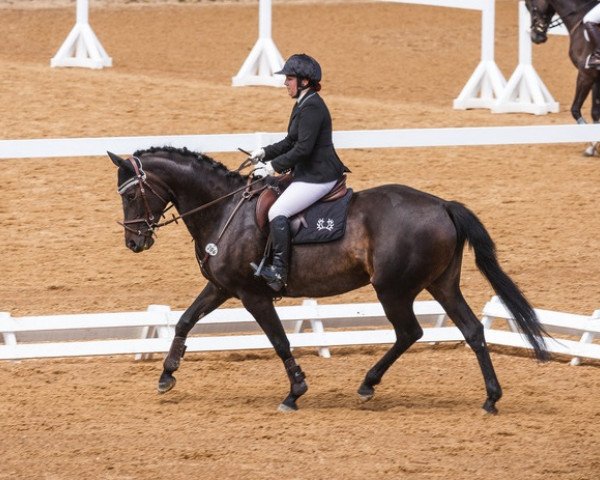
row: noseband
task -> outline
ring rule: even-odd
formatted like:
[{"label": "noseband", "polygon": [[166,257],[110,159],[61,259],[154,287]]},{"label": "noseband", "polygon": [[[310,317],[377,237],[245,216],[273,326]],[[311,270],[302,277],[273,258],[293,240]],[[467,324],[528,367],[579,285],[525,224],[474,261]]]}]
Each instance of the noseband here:
[{"label": "noseband", "polygon": [[542,14],[537,6],[532,5],[530,13],[531,15],[531,30],[539,34],[543,34],[545,35],[550,27],[559,25],[560,23],[555,22],[553,25],[546,19],[547,15]]},{"label": "noseband", "polygon": [[[149,236],[154,235],[156,229],[161,226],[159,223],[155,222],[155,216],[151,210],[148,203],[147,190],[163,201],[166,207],[169,202],[162,197],[147,181],[147,176],[143,169],[141,161],[137,156],[127,158],[133,167],[135,173],[134,177],[126,181],[118,187],[118,192],[121,196],[132,187],[136,186],[143,201],[144,211],[144,218],[138,218],[121,222],[116,222],[126,230],[138,235]],[[146,224],[146,230],[138,229],[129,226],[133,224]],[[158,218],[164,217],[164,213],[172,207],[172,205],[163,210],[158,216]]]}]

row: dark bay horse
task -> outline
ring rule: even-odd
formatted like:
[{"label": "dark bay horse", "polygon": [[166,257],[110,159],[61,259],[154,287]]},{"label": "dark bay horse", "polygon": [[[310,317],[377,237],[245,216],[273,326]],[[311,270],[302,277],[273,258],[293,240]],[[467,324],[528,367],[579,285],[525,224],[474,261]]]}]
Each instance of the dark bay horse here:
[{"label": "dark bay horse", "polygon": [[[585,39],[582,20],[585,15],[593,6],[597,5],[597,0],[525,0],[527,7],[531,14],[531,41],[539,45],[547,41],[547,33],[551,20],[555,13],[560,17],[569,32],[570,41],[569,56],[574,66],[578,69],[575,96],[571,106],[571,114],[578,124],[586,124],[585,120],[581,113],[581,107],[592,90],[592,104],[591,113],[594,124],[600,122],[600,70],[593,68],[586,68],[587,57],[592,53],[592,44]],[[593,156],[596,152],[597,142],[593,142],[585,151],[586,155]]]},{"label": "dark bay horse", "polygon": [[[354,193],[350,203],[346,233],[341,239],[328,243],[293,246],[289,282],[282,295],[289,297],[317,297],[337,295],[369,284],[373,287],[398,338],[392,347],[367,373],[357,393],[364,399],[370,399],[386,371],[424,333],[413,312],[413,301],[424,288],[440,303],[476,354],[485,382],[487,397],[483,406],[487,412],[497,413],[496,404],[502,394],[485,341],[483,327],[464,299],[459,286],[464,243],[468,241],[474,249],[476,264],[513,315],[540,360],[548,359],[542,328],[532,308],[519,289],[497,263],[494,243],[477,217],[463,205],[400,185],[386,185]],[[304,374],[292,355],[290,345],[273,304],[275,293],[255,276],[250,265],[263,255],[267,235],[257,228],[255,217],[256,197],[247,192],[266,182],[239,175],[205,155],[166,147],[135,152],[128,160],[109,153],[118,170],[118,189],[122,197],[126,246],[136,253],[149,248],[154,244],[153,235],[169,202],[178,210],[195,242],[196,255],[208,284],[181,317],[159,381],[159,392],[164,393],[176,385],[173,373],[179,367],[188,333],[199,320],[231,297],[238,298],[264,331],[284,365],[290,382],[290,392],[281,404],[280,409],[297,409],[296,401],[308,389]]]}]

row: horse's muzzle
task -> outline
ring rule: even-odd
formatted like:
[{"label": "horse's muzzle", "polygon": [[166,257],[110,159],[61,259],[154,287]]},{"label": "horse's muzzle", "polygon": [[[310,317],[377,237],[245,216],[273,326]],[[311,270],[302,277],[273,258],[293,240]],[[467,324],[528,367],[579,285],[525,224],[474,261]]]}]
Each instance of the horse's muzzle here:
[{"label": "horse's muzzle", "polygon": [[532,42],[536,44],[541,44],[546,42],[548,38],[546,32],[541,31],[534,29],[532,29],[530,33],[530,37]]},{"label": "horse's muzzle", "polygon": [[136,236],[135,238],[131,237],[130,238],[126,238],[125,242],[127,247],[135,253],[139,253],[146,250],[150,249],[154,243],[154,240],[152,236]]}]

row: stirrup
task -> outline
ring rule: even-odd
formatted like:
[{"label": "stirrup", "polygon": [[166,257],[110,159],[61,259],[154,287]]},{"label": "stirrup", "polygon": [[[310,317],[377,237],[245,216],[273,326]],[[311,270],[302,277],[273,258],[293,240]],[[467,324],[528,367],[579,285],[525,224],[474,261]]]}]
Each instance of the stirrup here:
[{"label": "stirrup", "polygon": [[258,266],[254,261],[250,263],[251,268],[254,270],[254,276],[257,277],[261,277],[261,274],[265,264],[265,262],[267,258],[268,257],[264,256]]},{"label": "stirrup", "polygon": [[282,290],[286,287],[286,283],[283,278],[281,274],[278,273],[272,265],[271,265],[261,271],[260,276],[266,282],[268,286],[276,292],[278,292]]},{"label": "stirrup", "polygon": [[600,55],[592,54],[591,54],[587,57],[586,62],[586,67],[589,68],[600,68]]}]

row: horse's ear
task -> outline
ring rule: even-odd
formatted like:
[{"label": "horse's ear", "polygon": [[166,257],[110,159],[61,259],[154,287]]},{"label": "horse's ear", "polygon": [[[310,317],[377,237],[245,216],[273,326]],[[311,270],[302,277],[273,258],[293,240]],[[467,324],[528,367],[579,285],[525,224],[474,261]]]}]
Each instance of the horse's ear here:
[{"label": "horse's ear", "polygon": [[120,157],[117,155],[109,151],[106,152],[114,164],[118,167],[124,166],[126,164],[125,160]]}]

